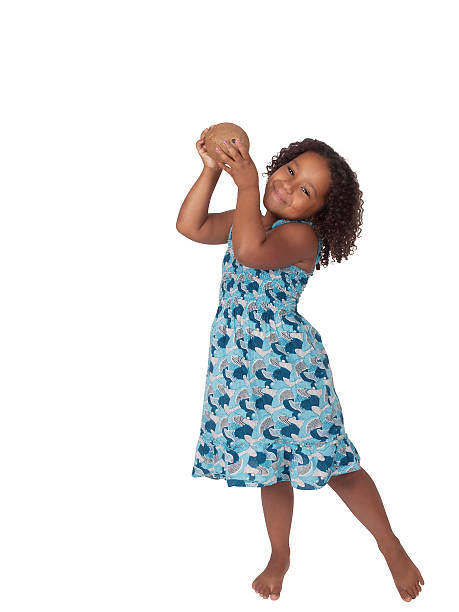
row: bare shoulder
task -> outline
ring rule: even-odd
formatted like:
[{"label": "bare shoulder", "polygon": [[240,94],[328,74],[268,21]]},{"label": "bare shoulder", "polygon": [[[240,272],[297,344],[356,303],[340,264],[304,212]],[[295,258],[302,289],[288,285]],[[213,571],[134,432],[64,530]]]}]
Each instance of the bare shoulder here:
[{"label": "bare shoulder", "polygon": [[252,247],[241,254],[240,262],[247,266],[262,269],[275,269],[292,265],[297,265],[307,272],[311,272],[314,264],[318,246],[318,237],[310,224],[292,222],[279,225],[275,228],[268,231],[265,241],[261,245]]},{"label": "bare shoulder", "polygon": [[281,244],[287,242],[293,247],[300,250],[306,260],[312,256],[315,258],[318,245],[318,237],[313,227],[309,224],[297,222],[293,222],[280,225],[273,229],[271,229],[267,232],[267,236],[271,235],[277,237],[276,243]]}]

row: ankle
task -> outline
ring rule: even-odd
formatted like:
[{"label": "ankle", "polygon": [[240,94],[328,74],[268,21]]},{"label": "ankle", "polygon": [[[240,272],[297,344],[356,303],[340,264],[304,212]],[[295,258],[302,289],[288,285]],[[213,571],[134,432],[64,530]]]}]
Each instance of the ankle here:
[{"label": "ankle", "polygon": [[376,540],[379,550],[384,553],[394,549],[400,546],[400,541],[396,535],[392,532],[391,532],[380,539]]},{"label": "ankle", "polygon": [[277,560],[281,559],[282,560],[290,557],[290,548],[287,544],[287,546],[283,546],[279,548],[273,548],[271,552],[271,560]]}]

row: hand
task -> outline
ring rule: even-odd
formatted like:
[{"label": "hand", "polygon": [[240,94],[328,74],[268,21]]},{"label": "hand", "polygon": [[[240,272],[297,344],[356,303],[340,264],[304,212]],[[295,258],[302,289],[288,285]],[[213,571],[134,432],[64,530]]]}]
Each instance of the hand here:
[{"label": "hand", "polygon": [[226,142],[227,153],[221,148],[216,150],[217,154],[221,157],[222,161],[218,163],[218,167],[224,169],[227,173],[231,175],[236,184],[240,190],[253,187],[259,188],[259,179],[256,167],[247,150],[237,138],[235,145],[230,142]]},{"label": "hand", "polygon": [[201,158],[203,160],[204,166],[213,170],[218,170],[219,168],[217,162],[208,155],[207,149],[205,144],[205,138],[206,134],[210,128],[205,128],[201,134],[200,140],[196,141],[196,147]]}]

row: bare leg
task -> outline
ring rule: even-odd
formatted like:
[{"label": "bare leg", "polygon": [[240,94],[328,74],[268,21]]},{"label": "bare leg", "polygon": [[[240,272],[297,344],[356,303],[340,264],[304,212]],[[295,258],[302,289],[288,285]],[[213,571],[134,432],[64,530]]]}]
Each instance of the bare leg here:
[{"label": "bare leg", "polygon": [[261,487],[261,496],[264,515],[272,550],[270,559],[264,571],[253,581],[252,588],[264,598],[279,599],[284,576],[290,564],[290,555],[289,538],[293,512],[294,494],[290,481],[284,481],[271,485]]},{"label": "bare leg", "polygon": [[331,487],[340,497],[359,520],[373,535],[381,552],[384,556],[391,572],[396,586],[402,598],[406,601],[410,601],[416,597],[421,590],[421,586],[417,582],[425,583],[418,569],[407,555],[399,540],[393,532],[391,527],[380,496],[374,482],[365,469],[361,468],[356,471],[331,477],[328,483]]}]

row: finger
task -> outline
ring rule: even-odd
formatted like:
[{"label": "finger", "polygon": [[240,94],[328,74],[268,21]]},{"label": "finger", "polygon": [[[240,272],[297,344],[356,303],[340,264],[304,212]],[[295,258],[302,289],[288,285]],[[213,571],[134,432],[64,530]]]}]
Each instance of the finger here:
[{"label": "finger", "polygon": [[218,146],[215,148],[217,154],[225,161],[230,161],[228,160],[234,161],[224,150],[224,149]]},{"label": "finger", "polygon": [[239,149],[230,142],[226,141],[223,142],[226,146],[230,155],[233,159],[236,159],[237,157],[242,158]]},{"label": "finger", "polygon": [[224,159],[226,163],[228,163],[236,161],[236,153],[234,153],[234,158],[230,153],[230,152],[225,151],[225,146],[228,147],[228,143],[224,144],[223,143],[220,147],[216,147],[216,149],[217,153],[221,153],[222,157],[222,159]]},{"label": "finger", "polygon": [[247,150],[243,144],[241,143],[240,139],[237,138],[236,140],[236,144],[240,153],[242,158],[244,159],[248,159],[249,157],[248,151]]}]

